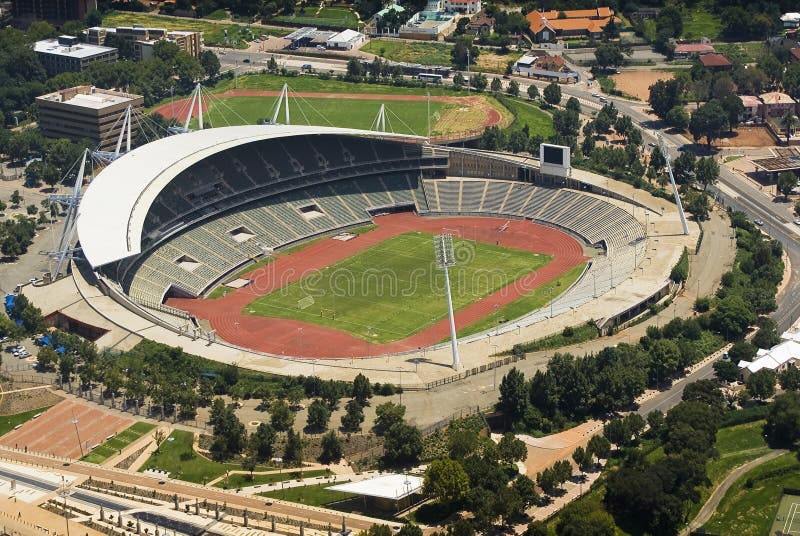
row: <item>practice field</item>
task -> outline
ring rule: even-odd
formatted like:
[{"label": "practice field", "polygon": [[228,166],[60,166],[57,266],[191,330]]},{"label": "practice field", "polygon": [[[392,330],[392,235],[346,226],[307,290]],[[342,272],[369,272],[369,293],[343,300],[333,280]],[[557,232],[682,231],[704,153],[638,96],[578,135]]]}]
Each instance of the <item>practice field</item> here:
[{"label": "practice field", "polygon": [[302,14],[298,12],[288,16],[278,16],[273,19],[277,21],[303,25],[338,29],[343,28],[358,29],[358,18],[352,10],[344,8],[326,7],[317,11],[316,8],[309,10]]},{"label": "practice field", "polygon": [[800,496],[783,494],[781,499],[776,516],[769,534],[778,535],[780,534],[785,535],[800,534]]},{"label": "practice field", "polygon": [[[292,319],[342,330],[369,342],[383,343],[405,338],[444,318],[447,313],[443,275],[435,266],[433,235],[419,231],[399,235],[258,299],[247,306],[244,312],[262,316]],[[483,243],[456,239],[454,243],[455,254],[459,262],[450,272],[454,310],[458,310],[495,292],[545,265],[551,260],[550,256]]]},{"label": "practice field", "polygon": [[84,456],[81,460],[91,463],[101,464],[109,458],[117,454],[129,445],[154,429],[156,425],[141,421],[134,424],[125,430],[102,443],[95,448],[89,453]]}]

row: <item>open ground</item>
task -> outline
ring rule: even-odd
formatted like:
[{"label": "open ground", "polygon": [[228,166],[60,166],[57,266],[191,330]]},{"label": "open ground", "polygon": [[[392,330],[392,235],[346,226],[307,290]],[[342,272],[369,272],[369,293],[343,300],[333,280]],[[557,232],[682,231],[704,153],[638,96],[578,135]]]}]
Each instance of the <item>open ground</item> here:
[{"label": "open ground", "polygon": [[[290,113],[294,124],[317,124],[327,122],[334,126],[369,129],[375,118],[381,103],[387,101],[387,127],[391,126],[394,132],[425,135],[427,127],[427,97],[423,95],[407,95],[298,92],[290,92]],[[514,118],[504,107],[492,99],[481,96],[464,97],[450,96],[431,96],[431,131],[433,135],[449,135],[497,126],[504,127],[509,125]],[[279,92],[272,90],[256,90],[236,89],[217,94],[211,99],[204,99],[204,112],[209,114],[212,124],[219,126],[227,124],[255,124],[260,118],[270,118]],[[168,119],[184,119],[188,111],[189,99],[183,99],[158,107],[152,110]]]},{"label": "open ground", "polygon": [[646,103],[649,96],[649,87],[659,80],[671,80],[675,75],[671,72],[652,70],[631,70],[609,76],[615,82],[616,88],[626,94],[634,96]]},{"label": "open ground", "polygon": [[468,326],[492,314],[495,309],[502,307],[534,291],[585,261],[582,247],[576,240],[557,230],[529,222],[494,218],[420,218],[410,213],[376,217],[377,229],[346,242],[329,239],[321,240],[291,255],[281,257],[249,274],[252,284],[229,293],[225,297],[214,300],[171,298],[168,303],[209,321],[220,337],[238,345],[265,352],[319,358],[331,357],[350,358],[413,350],[439,342],[449,334],[448,320],[441,319],[411,336],[387,344],[371,344],[343,331],[290,319],[275,319],[243,314],[246,307],[257,298],[278,290],[312,272],[325,268],[400,234],[412,231],[439,233],[444,229],[456,230],[456,235],[488,243],[552,256],[553,260],[541,269],[532,272],[486,297],[459,310],[455,315],[457,328]]},{"label": "open ground", "polygon": [[[88,451],[87,446],[96,446],[105,441],[108,436],[121,432],[134,423],[133,419],[117,415],[113,415],[96,406],[69,400],[64,400],[43,413],[40,417],[27,422],[18,429],[11,431],[0,439],[0,445],[73,458],[79,458]],[[77,418],[77,423],[72,422]]]}]

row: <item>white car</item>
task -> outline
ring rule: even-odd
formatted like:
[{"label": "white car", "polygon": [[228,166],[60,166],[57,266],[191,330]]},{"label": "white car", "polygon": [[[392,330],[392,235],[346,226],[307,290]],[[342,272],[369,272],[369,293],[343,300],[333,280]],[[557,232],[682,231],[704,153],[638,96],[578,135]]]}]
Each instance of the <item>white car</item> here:
[{"label": "white car", "polygon": [[5,343],[11,340],[10,339],[8,336],[2,336],[4,337],[0,338],[0,344]]},{"label": "white car", "polygon": [[800,225],[800,218],[794,218],[793,221],[794,224],[799,225]]},{"label": "white car", "polygon": [[29,357],[31,354],[27,351],[22,351],[16,356],[20,359],[23,359]]}]

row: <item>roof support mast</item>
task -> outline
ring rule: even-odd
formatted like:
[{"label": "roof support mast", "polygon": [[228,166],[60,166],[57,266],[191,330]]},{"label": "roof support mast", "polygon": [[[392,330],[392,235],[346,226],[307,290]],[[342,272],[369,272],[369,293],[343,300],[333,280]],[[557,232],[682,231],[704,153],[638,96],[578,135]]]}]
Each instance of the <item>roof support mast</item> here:
[{"label": "roof support mast", "polygon": [[275,108],[271,122],[273,124],[277,124],[278,119],[282,106],[285,106],[285,124],[290,126],[290,116],[288,96],[288,84],[285,83],[282,88],[277,100]]},{"label": "roof support mast", "polygon": [[666,162],[666,166],[673,191],[674,196],[681,222],[684,235],[689,235],[689,230],[688,225],[680,197],[671,166],[669,153],[667,152],[665,143],[660,132],[657,135],[659,143],[659,147]]},{"label": "roof support mast", "polygon": [[66,206],[66,215],[57,251],[49,253],[50,257],[56,259],[56,268],[51,274],[52,281],[57,279],[63,268],[66,260],[72,256],[76,249],[72,247],[72,242],[75,236],[78,211],[78,207],[81,199],[81,189],[86,169],[86,162],[90,159],[91,154],[87,148],[82,154],[80,158],[80,163],[73,187],[70,194],[52,195],[48,198],[50,203],[57,203]]}]

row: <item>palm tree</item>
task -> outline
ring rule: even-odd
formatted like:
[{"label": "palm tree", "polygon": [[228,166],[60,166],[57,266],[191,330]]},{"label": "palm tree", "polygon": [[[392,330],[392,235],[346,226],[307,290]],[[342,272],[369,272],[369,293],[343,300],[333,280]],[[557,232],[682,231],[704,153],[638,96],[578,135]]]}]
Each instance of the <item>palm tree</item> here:
[{"label": "palm tree", "polygon": [[780,119],[780,123],[786,132],[786,136],[787,146],[789,143],[791,131],[796,126],[800,125],[800,120],[794,112],[790,110],[785,113]]}]

